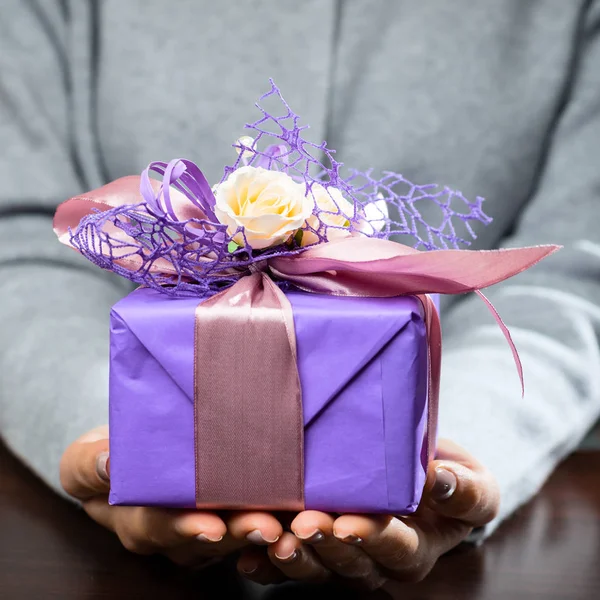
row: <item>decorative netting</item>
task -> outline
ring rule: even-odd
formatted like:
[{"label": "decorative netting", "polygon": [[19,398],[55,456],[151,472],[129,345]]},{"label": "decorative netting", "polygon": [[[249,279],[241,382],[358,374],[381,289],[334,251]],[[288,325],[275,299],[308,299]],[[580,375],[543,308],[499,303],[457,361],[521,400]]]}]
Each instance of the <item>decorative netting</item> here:
[{"label": "decorative netting", "polygon": [[[270,257],[295,255],[314,244],[326,242],[348,235],[388,239],[401,236],[402,242],[423,250],[466,247],[475,236],[472,226],[474,222],[488,223],[492,220],[482,212],[482,197],[470,202],[459,192],[433,184],[415,185],[398,173],[386,172],[377,177],[370,171],[343,170],[343,165],[335,160],[335,152],[324,143],[316,144],[303,138],[306,128],[287,104],[272,80],[271,88],[256,104],[261,118],[245,126],[249,134],[236,141],[237,160],[225,169],[221,182],[212,188],[198,167],[190,161],[179,158],[168,163],[154,162],[142,173],[140,202],[101,212],[96,211],[83,218],[76,230],[71,232],[71,244],[91,261],[132,281],[174,296],[207,296],[231,284]],[[258,248],[242,227],[220,222],[215,197],[221,185],[243,167],[283,172],[303,188],[303,194],[314,203],[313,211],[302,227],[272,246]],[[422,206],[436,204],[436,224],[426,222],[421,213]],[[151,173],[159,175],[160,181],[152,183]],[[268,103],[276,106],[269,112],[263,107]],[[245,189],[247,196],[252,198],[252,189]],[[189,206],[182,210],[182,198]]]}]

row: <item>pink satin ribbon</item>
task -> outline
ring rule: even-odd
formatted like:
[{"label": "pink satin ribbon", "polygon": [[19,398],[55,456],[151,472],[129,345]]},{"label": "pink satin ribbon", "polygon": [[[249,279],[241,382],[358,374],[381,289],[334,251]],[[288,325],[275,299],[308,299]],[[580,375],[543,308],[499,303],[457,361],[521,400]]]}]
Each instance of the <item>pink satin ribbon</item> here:
[{"label": "pink satin ribbon", "polygon": [[428,295],[416,295],[422,305],[426,329],[428,362],[427,373],[427,415],[425,435],[425,464],[434,456],[437,437],[437,422],[439,401],[441,366],[442,336],[440,320],[436,306]]},{"label": "pink satin ribbon", "polygon": [[[286,297],[265,273],[254,273],[240,279],[235,285],[200,304],[196,309],[194,390],[195,394],[196,488],[197,506],[204,508],[251,508],[299,510],[304,506],[303,464],[303,421],[292,309]],[[268,259],[263,266],[274,278],[288,281],[306,292],[330,295],[378,297],[415,295],[422,304],[428,339],[428,386],[427,457],[433,456],[435,442],[441,366],[441,330],[437,311],[427,293],[458,294],[474,291],[483,299],[506,338],[513,355],[523,390],[523,374],[520,359],[508,329],[493,306],[480,290],[522,272],[559,249],[554,245],[484,251],[448,250],[421,252],[394,242],[362,237],[350,237],[312,247],[295,256]],[[127,177],[62,204],[55,216],[55,231],[63,243],[69,244],[68,227],[75,228],[92,207],[103,210],[119,205],[140,203],[139,178]],[[155,262],[153,271],[169,273],[172,266]]]},{"label": "pink satin ribbon", "polygon": [[297,368],[295,332],[291,305],[286,297],[265,273],[255,273],[241,279],[233,286],[197,306],[195,325],[195,366],[194,387],[195,409],[196,490],[197,508],[256,509],[299,511],[304,508],[303,423],[300,382]]}]

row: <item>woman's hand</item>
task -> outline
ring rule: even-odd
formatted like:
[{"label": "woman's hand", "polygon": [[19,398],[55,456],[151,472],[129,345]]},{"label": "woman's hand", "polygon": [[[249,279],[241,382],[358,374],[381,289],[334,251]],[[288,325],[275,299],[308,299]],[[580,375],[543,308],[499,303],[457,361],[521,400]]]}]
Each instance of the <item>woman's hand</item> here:
[{"label": "woman's hand", "polygon": [[263,512],[232,512],[224,519],[212,512],[142,507],[108,506],[109,479],[108,426],[103,426],[87,433],[68,447],[61,460],[61,482],[65,490],[80,501],[86,512],[97,522],[116,533],[123,545],[131,551],[140,554],[163,554],[177,564],[193,567],[201,567],[246,546],[270,544],[277,541],[282,534],[282,525],[273,515]]},{"label": "woman's hand", "polygon": [[440,440],[435,461],[430,464],[423,497],[417,513],[409,517],[354,515],[335,516],[315,511],[306,511],[298,515],[291,523],[292,533],[285,533],[264,552],[257,548],[245,548],[238,562],[238,570],[247,577],[261,583],[270,583],[289,579],[313,581],[324,581],[335,578],[358,584],[369,589],[374,589],[395,581],[419,581],[427,575],[439,557],[460,543],[473,529],[491,521],[497,513],[499,504],[499,491],[491,474],[467,452],[452,442]]}]

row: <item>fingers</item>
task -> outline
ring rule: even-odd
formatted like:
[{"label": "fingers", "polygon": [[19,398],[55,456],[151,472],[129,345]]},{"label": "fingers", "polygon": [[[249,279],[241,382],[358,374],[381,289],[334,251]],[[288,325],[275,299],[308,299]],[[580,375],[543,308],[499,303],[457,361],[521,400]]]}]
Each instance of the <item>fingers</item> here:
[{"label": "fingers", "polygon": [[268,555],[272,563],[287,577],[291,579],[318,582],[323,582],[330,578],[331,573],[322,563],[311,547],[304,545],[294,534],[285,532],[278,541],[268,547]]},{"label": "fingers", "polygon": [[210,548],[219,544],[219,549],[223,551],[226,544],[220,544],[224,541],[226,530],[225,523],[215,514],[206,512],[180,511],[150,507],[133,507],[109,506],[105,497],[95,497],[83,503],[85,511],[97,522],[116,533],[123,545],[131,551],[140,554],[148,554],[164,551],[193,541],[201,548],[206,549],[205,555],[214,555],[219,553],[216,548]]},{"label": "fingers", "polygon": [[67,493],[79,499],[84,499],[101,494],[107,494],[109,490],[109,457],[108,426],[102,426],[89,432],[77,440],[68,447],[61,458],[60,469],[61,484]]},{"label": "fingers", "polygon": [[271,544],[277,541],[283,533],[283,529],[281,523],[272,514],[265,512],[236,512],[226,516],[227,529],[232,538],[236,540],[243,541],[258,545],[264,545]]},{"label": "fingers", "polygon": [[442,518],[441,523],[431,522],[417,518],[400,519],[395,517],[371,517],[363,515],[343,515],[334,522],[334,535],[343,542],[360,548],[380,566],[397,578],[410,581],[417,581],[423,578],[433,566],[438,557],[459,543],[472,530],[468,525],[460,521]]},{"label": "fingers", "polygon": [[423,503],[440,515],[464,521],[470,525],[476,527],[486,524],[496,516],[499,508],[500,496],[498,487],[491,473],[462,448],[448,440],[440,440],[436,460],[429,465],[428,474],[423,496]]},{"label": "fingers", "polygon": [[328,514],[316,511],[305,511],[296,516],[291,523],[291,528],[295,534],[283,533],[277,542],[268,546],[266,554],[270,560],[270,565],[265,562],[265,554],[256,549],[248,548],[244,550],[238,563],[238,570],[244,576],[258,583],[274,583],[281,580],[282,575],[288,579],[315,582],[322,582],[336,575],[357,586],[371,590],[381,587],[387,580],[380,574],[373,560],[360,549],[341,542],[333,536],[334,517]]},{"label": "fingers", "polygon": [[[98,496],[85,501],[83,505],[85,510],[97,522],[116,533],[124,547],[134,553],[143,555],[161,553],[178,565],[189,567],[206,566],[208,559],[226,556],[251,544],[267,544],[267,540],[277,540],[282,533],[281,526],[275,518],[267,513],[232,513],[227,515],[226,522],[217,514],[197,511],[182,511],[152,507],[109,506],[105,497]],[[262,557],[263,566],[255,579],[278,581],[282,578],[263,550]]]},{"label": "fingers", "polygon": [[[268,547],[267,551],[260,553],[258,549],[245,549],[238,563],[238,569],[241,574],[251,580],[261,584],[274,583],[287,579],[293,579],[311,581],[322,581],[330,577],[330,573],[309,546],[303,546],[302,542],[294,534],[281,532],[277,540]],[[312,536],[313,540],[323,540],[323,533],[317,532],[318,526],[326,530],[326,525],[321,525],[319,520],[311,524],[309,519],[305,519],[305,526],[311,527],[318,534]],[[333,521],[327,514],[310,511],[314,516],[321,517],[326,521]],[[293,529],[297,518],[291,524]]]},{"label": "fingers", "polygon": [[332,515],[316,511],[304,511],[297,516],[290,526],[298,539],[311,546],[323,565],[338,575],[347,579],[359,580],[366,589],[376,589],[382,586],[386,580],[379,572],[375,563],[361,548],[338,540],[333,533],[335,519]]},{"label": "fingers", "polygon": [[226,535],[220,542],[209,542],[196,538],[190,541],[171,548],[162,549],[160,553],[167,557],[172,562],[182,567],[203,568],[218,561],[228,555],[240,549],[241,544],[233,540]]},{"label": "fingers", "polygon": [[317,544],[324,541],[325,537],[332,535],[334,518],[331,514],[313,510],[307,510],[298,514],[293,520],[290,525],[291,529],[300,540],[306,543]]},{"label": "fingers", "polygon": [[237,563],[237,569],[241,576],[263,585],[279,583],[286,581],[287,577],[271,562],[267,554],[266,548],[261,548],[254,546],[250,546],[243,549]]},{"label": "fingers", "polygon": [[[262,546],[278,540],[282,532],[281,524],[272,514],[260,512],[232,512],[223,516],[223,520],[219,517],[210,513],[191,513],[192,517],[199,514],[210,515],[218,520],[220,524],[218,529],[207,527],[205,522],[204,531],[191,542],[186,544],[174,546],[163,553],[171,560],[177,564],[185,566],[193,566],[199,564],[207,557],[225,556],[250,545]],[[263,550],[262,554],[264,563],[272,566]],[[263,568],[261,572],[264,578],[266,572]],[[218,538],[216,533],[221,532]]]},{"label": "fingers", "polygon": [[314,582],[323,582],[331,577],[331,572],[323,566],[311,548],[302,544],[293,534],[285,532],[277,542],[264,549],[253,547],[244,548],[238,562],[238,570],[241,575],[257,583],[264,584],[278,583],[289,579]]}]

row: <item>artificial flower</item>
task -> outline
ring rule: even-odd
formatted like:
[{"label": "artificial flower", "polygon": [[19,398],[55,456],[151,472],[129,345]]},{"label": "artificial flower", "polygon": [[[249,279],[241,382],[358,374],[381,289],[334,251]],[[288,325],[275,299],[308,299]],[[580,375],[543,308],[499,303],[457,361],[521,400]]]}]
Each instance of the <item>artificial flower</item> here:
[{"label": "artificial flower", "polygon": [[[243,166],[230,174],[228,178],[215,188],[215,214],[220,222],[227,225],[227,231],[238,245],[243,246],[247,243],[252,249],[259,250],[284,243],[298,231],[312,214],[314,207],[314,201],[311,195],[304,195],[304,186],[294,181],[288,174],[259,167]],[[243,232],[238,230],[243,227]]]}]

